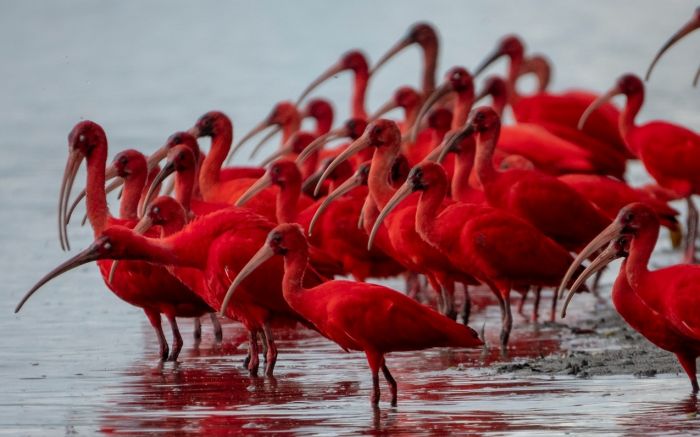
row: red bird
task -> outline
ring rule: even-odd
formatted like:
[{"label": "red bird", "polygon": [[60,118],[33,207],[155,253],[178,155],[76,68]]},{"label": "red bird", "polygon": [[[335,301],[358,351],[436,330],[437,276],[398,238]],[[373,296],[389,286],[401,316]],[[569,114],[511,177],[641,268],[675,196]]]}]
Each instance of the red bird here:
[{"label": "red bird", "polygon": [[365,56],[361,51],[353,50],[344,54],[339,61],[330,67],[305,88],[297,100],[297,105],[316,88],[327,80],[344,71],[348,70],[353,72],[354,76],[353,90],[351,100],[351,118],[367,119],[367,114],[365,104],[366,91],[370,75],[369,70],[368,63]]},{"label": "red bird", "polygon": [[[539,124],[546,128],[552,125],[561,125],[575,131],[580,112],[596,99],[596,95],[587,91],[577,90],[572,90],[557,94],[547,93],[538,93],[525,97],[518,94],[515,84],[520,74],[520,69],[524,59],[525,48],[520,38],[514,35],[509,35],[501,39],[497,47],[482,63],[473,73],[476,78],[485,68],[502,56],[507,56],[510,60],[508,75],[508,98],[517,122]],[[591,123],[583,132],[621,153],[629,155],[625,148],[624,143],[616,127],[616,122],[620,112],[612,104],[607,104],[591,119]]]},{"label": "red bird", "polygon": [[527,222],[504,211],[481,205],[474,205],[446,200],[448,186],[447,177],[441,166],[429,161],[413,168],[406,182],[385,205],[374,226],[376,230],[388,214],[415,191],[421,192],[417,208],[413,210],[415,214],[414,228],[421,238],[448,258],[452,266],[486,284],[500,298],[502,314],[501,351],[505,354],[512,325],[512,316],[510,306],[510,293],[513,288],[536,286],[554,286],[560,282],[572,258],[566,250],[544,235]]},{"label": "red bird", "polygon": [[282,134],[281,145],[287,144],[292,134],[298,131],[301,127],[302,117],[295,104],[289,101],[283,101],[276,104],[266,118],[257,125],[242,138],[239,143],[232,148],[226,162],[228,162],[238,149],[250,139],[254,136],[270,127],[275,127],[254,147],[249,158],[253,158],[265,143],[278,132],[282,129]]},{"label": "red bird", "polygon": [[477,148],[475,160],[475,171],[485,193],[488,203],[523,218],[531,223],[543,233],[571,251],[578,251],[594,236],[608,224],[609,220],[603,215],[587,200],[566,184],[554,177],[540,172],[514,169],[502,173],[493,166],[493,155],[499,135],[500,125],[500,118],[491,107],[479,107],[472,111],[469,124],[464,134],[474,134],[477,142]]},{"label": "red bird", "polygon": [[435,347],[476,347],[483,344],[475,331],[468,327],[460,325],[398,292],[382,286],[349,281],[329,281],[312,288],[304,288],[301,283],[308,265],[309,247],[300,226],[295,224],[281,224],[271,231],[265,243],[235,278],[221,308],[222,313],[226,308],[228,301],[235,295],[236,287],[268,260],[276,255],[284,257],[285,272],[283,286],[284,297],[292,308],[309,321],[325,336],[345,349],[365,352],[372,375],[373,387],[371,402],[377,406],[380,396],[378,372],[380,368],[390,386],[392,407],[397,405],[397,385],[385,362],[385,354],[396,351],[420,350]]},{"label": "red bird", "polygon": [[[122,264],[110,282],[108,280],[112,262],[104,260],[97,263],[108,288],[124,301],[143,309],[157,333],[160,347],[160,355],[162,359],[168,359],[168,346],[162,331],[160,313],[165,314],[171,324],[174,340],[169,359],[176,360],[182,345],[182,341],[175,317],[199,317],[213,310],[198,296],[169,273],[164,267],[143,262],[129,261]],[[95,235],[98,236],[110,225],[134,226],[134,220],[117,219],[110,215],[106,202],[104,177],[107,152],[107,138],[102,128],[96,122],[84,121],[77,124],[69,135],[69,154],[59,196],[59,233],[63,246],[68,247],[67,232],[64,213],[72,186],[82,161],[85,159],[87,163],[86,199],[88,216]]]},{"label": "red bird", "polygon": [[[686,23],[673,35],[669,39],[657,53],[649,66],[644,80],[648,81],[655,65],[666,51],[676,43],[689,34],[700,27],[700,7],[695,9],[695,10],[690,20]],[[698,69],[693,81],[693,85],[696,86],[700,77],[700,69]]]},{"label": "red bird", "polygon": [[651,121],[639,126],[634,121],[644,101],[644,85],[638,77],[632,74],[625,74],[619,78],[613,87],[589,106],[581,116],[579,126],[583,127],[589,118],[597,113],[597,109],[617,95],[622,94],[626,95],[626,103],[619,120],[619,130],[630,151],[641,160],[647,170],[660,186],[676,193],[678,197],[686,198],[689,213],[688,222],[687,248],[685,255],[686,262],[695,262],[695,237],[697,232],[698,212],[692,200],[692,195],[700,192],[700,135],[684,127],[664,121]]},{"label": "red bird", "polygon": [[402,38],[382,56],[372,69],[370,74],[373,74],[383,65],[404,49],[414,44],[419,45],[423,53],[422,92],[422,98],[427,98],[435,90],[437,66],[439,50],[439,40],[438,35],[433,26],[428,23],[422,22],[418,22],[411,26],[406,35]]},{"label": "red bird", "polygon": [[610,243],[608,247],[581,273],[568,294],[562,312],[564,318],[567,306],[576,291],[586,278],[595,273],[616,258],[625,258],[613,287],[612,298],[616,309],[627,322],[656,346],[674,353],[690,379],[694,393],[699,391],[696,376],[696,360],[700,353],[700,315],[697,310],[700,305],[700,293],[698,289],[700,282],[700,265],[677,265],[652,271],[648,270],[648,263],[658,237],[659,220],[653,210],[644,204],[634,203],[622,209],[613,223],[596,237],[581,253],[571,266],[570,273],[564,278],[567,283],[573,272],[586,258]]}]

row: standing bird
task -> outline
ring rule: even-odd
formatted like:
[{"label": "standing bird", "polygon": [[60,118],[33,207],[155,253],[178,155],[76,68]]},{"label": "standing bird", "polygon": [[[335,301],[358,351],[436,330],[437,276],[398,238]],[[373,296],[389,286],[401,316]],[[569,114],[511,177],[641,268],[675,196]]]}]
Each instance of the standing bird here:
[{"label": "standing bird", "polygon": [[419,45],[423,53],[423,61],[422,86],[421,90],[423,99],[427,98],[434,91],[436,81],[439,50],[439,40],[437,32],[431,24],[424,22],[418,22],[411,26],[406,35],[402,38],[380,58],[371,71],[372,75],[382,66],[404,49],[414,44]]},{"label": "standing bird", "polygon": [[268,139],[281,130],[282,134],[281,145],[284,145],[290,139],[291,135],[299,130],[301,126],[302,117],[294,103],[289,101],[283,101],[276,104],[265,119],[248,132],[230,151],[226,161],[228,163],[237,150],[250,139],[259,133],[271,127],[274,127],[254,148],[249,157],[253,158]]},{"label": "standing bird", "polygon": [[304,288],[301,283],[308,265],[309,247],[300,226],[295,224],[281,224],[270,232],[265,243],[235,278],[221,308],[223,313],[230,298],[235,296],[237,286],[264,263],[276,255],[284,257],[285,272],[283,283],[283,294],[289,305],[310,322],[325,336],[345,349],[365,352],[372,375],[373,387],[371,401],[374,406],[379,402],[380,394],[378,373],[380,368],[390,386],[392,407],[397,405],[397,385],[385,362],[385,354],[396,351],[420,350],[435,347],[477,347],[483,344],[475,331],[468,327],[460,325],[400,293],[382,286],[349,281],[329,281],[312,288]]},{"label": "standing bird", "polygon": [[[97,263],[109,289],[126,302],[143,309],[158,337],[161,359],[176,360],[182,346],[182,340],[175,317],[199,317],[213,310],[198,296],[168,272],[164,267],[144,262],[130,261],[123,263],[115,273],[110,275],[112,261],[103,260]],[[107,153],[107,139],[104,131],[96,122],[84,121],[77,124],[69,135],[69,154],[59,196],[59,235],[63,244],[67,246],[67,236],[65,208],[75,179],[83,159],[87,164],[86,198],[88,217],[95,236],[99,236],[106,228],[113,225],[134,226],[136,220],[126,220],[115,218],[109,213],[105,192],[105,168]],[[173,348],[170,352],[161,327],[161,314],[165,314],[171,326],[174,340]]]},{"label": "standing bird", "polygon": [[366,90],[370,75],[369,70],[368,63],[365,56],[361,51],[353,50],[344,54],[339,61],[330,67],[305,88],[297,100],[297,105],[301,103],[313,90],[332,77],[344,71],[349,70],[353,72],[354,76],[354,82],[351,100],[351,117],[356,118],[367,119],[367,114],[365,104]]},{"label": "standing bird", "polygon": [[[649,66],[645,76],[647,82],[650,78],[651,72],[656,64],[667,50],[687,35],[700,27],[700,7],[695,9],[695,10],[690,20],[686,23],[673,35],[666,42],[657,53]],[[697,86],[698,80],[700,80],[700,68],[696,72],[693,82],[693,86]]]},{"label": "standing bird", "polygon": [[[414,229],[424,241],[440,251],[454,267],[486,284],[500,298],[502,315],[501,350],[505,355],[512,324],[512,316],[510,306],[510,293],[512,289],[533,286],[555,286],[561,281],[572,258],[566,250],[544,235],[527,222],[504,211],[486,206],[446,200],[448,185],[446,174],[439,164],[427,162],[413,168],[406,182],[385,205],[372,230],[377,229],[390,212],[414,192],[421,191],[415,215]],[[374,232],[369,236],[371,245]]]},{"label": "standing bird", "polygon": [[[525,45],[517,35],[507,35],[500,40],[497,47],[482,63],[474,72],[475,77],[482,73],[489,65],[503,56],[507,56],[510,62],[507,75],[508,95],[508,100],[517,121],[539,124],[546,128],[552,125],[564,126],[575,131],[580,112],[597,98],[596,94],[583,90],[570,90],[555,94],[547,92],[534,94],[529,96],[522,96],[517,92],[516,84],[523,63],[525,59]],[[619,110],[610,104],[606,104],[591,120],[591,124],[583,131],[588,135],[607,145],[614,150],[629,156],[622,138],[616,127]]]},{"label": "standing bird", "polygon": [[514,169],[502,172],[493,166],[493,154],[499,137],[500,125],[500,118],[491,107],[479,107],[472,111],[469,124],[464,133],[475,135],[477,146],[475,160],[475,171],[484,191],[488,203],[495,207],[503,209],[528,221],[543,233],[571,251],[578,251],[609,223],[609,219],[599,212],[592,204],[573,189],[555,177],[536,171]]},{"label": "standing bird", "polygon": [[619,119],[619,130],[627,145],[629,151],[641,160],[645,168],[660,186],[669,190],[686,199],[688,207],[688,226],[685,262],[695,262],[695,240],[697,232],[698,212],[692,200],[692,195],[700,192],[700,135],[682,126],[663,121],[653,121],[640,125],[635,124],[635,119],[644,101],[644,84],[638,77],[632,74],[625,74],[618,79],[613,87],[589,106],[580,117],[579,127],[583,128],[589,118],[596,114],[597,109],[617,95],[622,94],[626,96],[626,103]]},{"label": "standing bird", "polygon": [[696,360],[700,353],[700,319],[697,309],[700,304],[700,265],[677,265],[652,271],[648,270],[648,263],[657,240],[659,229],[659,219],[651,208],[641,203],[633,203],[622,209],[612,224],[591,241],[572,264],[561,286],[560,291],[573,275],[573,271],[589,256],[610,243],[608,247],[578,276],[566,298],[562,313],[564,318],[568,304],[579,287],[589,277],[617,258],[625,258],[612,290],[612,299],[616,309],[627,323],[658,347],[674,353],[688,376],[694,393],[699,390],[696,374]]}]

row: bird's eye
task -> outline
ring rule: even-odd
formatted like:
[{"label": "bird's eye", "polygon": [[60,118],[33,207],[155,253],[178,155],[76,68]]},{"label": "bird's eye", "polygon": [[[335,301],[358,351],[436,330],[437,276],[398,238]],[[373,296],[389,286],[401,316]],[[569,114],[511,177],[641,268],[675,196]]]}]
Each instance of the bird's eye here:
[{"label": "bird's eye", "polygon": [[151,210],[153,214],[160,214],[160,208],[157,206],[153,206]]},{"label": "bird's eye", "polygon": [[174,137],[173,136],[172,141],[173,143],[178,144],[182,142],[182,140],[180,136],[179,135]]},{"label": "bird's eye", "polygon": [[85,135],[84,134],[80,134],[78,138],[78,139],[80,142],[84,142],[86,139]]},{"label": "bird's eye", "polygon": [[632,222],[634,218],[634,214],[630,212],[626,214],[624,218],[624,221],[628,223]]},{"label": "bird's eye", "polygon": [[119,160],[119,163],[122,165],[126,165],[128,162],[128,158],[125,156],[121,156]]},{"label": "bird's eye", "polygon": [[103,249],[108,251],[112,249],[112,244],[108,241],[107,241],[102,245]]}]

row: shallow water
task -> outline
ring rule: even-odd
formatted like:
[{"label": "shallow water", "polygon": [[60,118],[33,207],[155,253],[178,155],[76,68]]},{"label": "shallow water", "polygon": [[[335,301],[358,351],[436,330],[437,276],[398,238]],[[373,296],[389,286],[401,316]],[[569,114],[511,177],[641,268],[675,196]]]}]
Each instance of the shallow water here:
[{"label": "shallow water", "polygon": [[[232,115],[239,136],[265,115],[275,101],[296,96],[304,85],[348,49],[362,46],[374,60],[416,20],[430,20],[439,27],[443,43],[441,70],[455,64],[474,66],[506,31],[521,33],[532,50],[545,53],[555,62],[554,90],[575,86],[604,91],[624,70],[642,73],[657,47],[691,14],[694,2],[616,2],[491,2],[472,5],[455,2],[256,2],[141,3],[137,2],[4,2],[0,16],[0,151],[0,222],[0,274],[4,285],[0,301],[0,434],[132,434],[150,431],[178,431],[183,434],[275,431],[308,434],[408,432],[589,433],[639,434],[654,431],[685,433],[698,427],[697,406],[683,374],[644,379],[622,376],[588,379],[497,376],[482,370],[497,354],[440,350],[392,355],[388,362],[399,382],[399,407],[373,410],[368,403],[370,380],[362,354],[345,354],[332,344],[307,331],[283,333],[276,381],[249,378],[241,367],[246,338],[238,325],[226,325],[224,346],[213,346],[205,323],[204,341],[194,349],[188,322],[183,323],[186,344],[179,364],[158,366],[152,330],[139,310],[124,304],[107,291],[94,266],[86,266],[48,284],[18,316],[11,313],[19,298],[36,279],[67,256],[58,249],[55,220],[56,197],[66,155],[66,134],[79,119],[88,118],[103,124],[110,139],[111,155],[129,146],[152,151],[173,131],[189,127],[201,113],[217,107]],[[698,37],[691,37],[669,53],[654,73],[641,118],[669,118],[699,130],[697,90],[690,88]],[[399,83],[416,83],[418,55],[413,49],[385,68],[370,88],[369,106],[376,109]],[[547,354],[561,350],[556,332],[544,328],[538,332],[518,318],[512,355]],[[350,80],[340,76],[318,92],[346,102]],[[493,343],[498,317],[493,308],[474,314],[474,328],[485,322],[488,339]],[[71,225],[70,234],[75,249],[90,242],[90,230]],[[654,259],[656,266],[676,262],[681,255],[662,250]],[[637,165],[630,174],[635,184],[648,180]],[[583,298],[578,317],[593,309],[590,299]],[[348,109],[340,105],[338,120],[342,120]]]}]

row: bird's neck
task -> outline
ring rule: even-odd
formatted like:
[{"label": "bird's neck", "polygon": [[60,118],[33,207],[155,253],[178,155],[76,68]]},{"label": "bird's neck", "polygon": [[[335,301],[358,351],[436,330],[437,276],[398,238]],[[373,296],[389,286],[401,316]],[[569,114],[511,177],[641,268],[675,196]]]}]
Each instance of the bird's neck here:
[{"label": "bird's neck", "polygon": [[308,262],[309,257],[308,252],[308,246],[304,248],[287,253],[284,258],[284,273],[282,285],[283,296],[294,309],[294,303],[299,297],[304,290],[302,285]]},{"label": "bird's neck", "polygon": [[470,111],[474,102],[474,94],[473,89],[468,91],[458,93],[454,105],[451,129],[458,129],[464,126],[467,120]]},{"label": "bird's neck", "polygon": [[648,267],[648,263],[657,240],[658,236],[658,225],[654,227],[650,226],[640,229],[637,234],[631,242],[625,268],[629,284],[640,296],[648,288],[641,286],[645,277],[649,272]]},{"label": "bird's neck", "polygon": [[437,68],[439,50],[437,40],[423,45],[423,59],[424,67],[423,65],[422,87],[423,97],[426,98],[434,92],[435,88],[435,80]]},{"label": "bird's neck", "polygon": [[435,241],[436,225],[436,218],[447,193],[447,180],[443,179],[439,181],[435,181],[426,189],[422,192],[418,204],[416,214],[416,230],[424,240],[431,243]]},{"label": "bird's neck", "polygon": [[470,175],[474,166],[475,152],[472,146],[468,150],[459,152],[456,157],[454,171],[451,184],[452,198],[459,201],[468,198],[471,192],[475,190],[469,183]]},{"label": "bird's neck", "polygon": [[644,90],[638,92],[627,96],[626,103],[620,115],[619,124],[619,129],[623,138],[627,141],[628,136],[635,127],[635,120],[644,100]]},{"label": "bird's neck", "polygon": [[384,146],[376,148],[374,152],[368,177],[368,187],[374,202],[381,210],[394,194],[395,190],[389,183],[389,179],[394,161],[399,152],[399,145],[393,146]]},{"label": "bird's neck", "polygon": [[474,159],[474,163],[478,181],[485,188],[489,183],[497,178],[498,174],[497,170],[493,167],[493,155],[499,133],[499,128],[484,133],[477,134],[477,140],[476,154]]},{"label": "bird's neck", "polygon": [[202,163],[199,177],[201,186],[205,189],[207,189],[218,183],[222,166],[230,150],[233,138],[233,134],[232,129],[221,129],[213,134],[211,138],[211,149]]},{"label": "bird's neck", "polygon": [[278,224],[287,223],[293,223],[297,221],[298,208],[298,204],[301,193],[301,179],[300,177],[293,180],[287,180],[286,183],[279,187],[276,199],[276,217]]},{"label": "bird's neck", "polygon": [[138,219],[137,212],[141,196],[144,190],[144,187],[146,183],[146,175],[145,170],[130,174],[125,178],[122,196],[120,203],[120,209],[119,216],[123,219]]},{"label": "bird's neck", "polygon": [[521,97],[517,90],[517,81],[520,74],[520,71],[523,60],[522,54],[518,54],[510,57],[509,70],[508,74],[507,87],[507,91],[509,103],[512,105],[516,104],[521,98]]},{"label": "bird's neck", "polygon": [[195,175],[194,168],[185,168],[176,172],[175,181],[175,197],[187,212],[191,211],[191,203],[194,186]]},{"label": "bird's neck", "polygon": [[329,115],[324,115],[320,117],[316,118],[316,126],[315,135],[318,137],[324,135],[330,131],[332,127],[333,122],[333,118],[332,114],[327,114]]},{"label": "bird's neck", "polygon": [[87,166],[87,178],[86,199],[87,215],[95,235],[100,234],[106,227],[110,215],[106,199],[105,184],[105,170],[107,154],[107,143],[103,142],[95,146],[86,158]]},{"label": "bird's neck", "polygon": [[301,124],[301,116],[297,113],[293,113],[290,117],[282,126],[282,138],[281,142],[280,147],[284,147],[288,142],[293,135],[300,130]]},{"label": "bird's neck", "polygon": [[354,81],[351,111],[353,119],[354,118],[368,119],[365,107],[365,100],[367,87],[369,79],[369,72],[367,68],[361,68],[354,71]]}]

